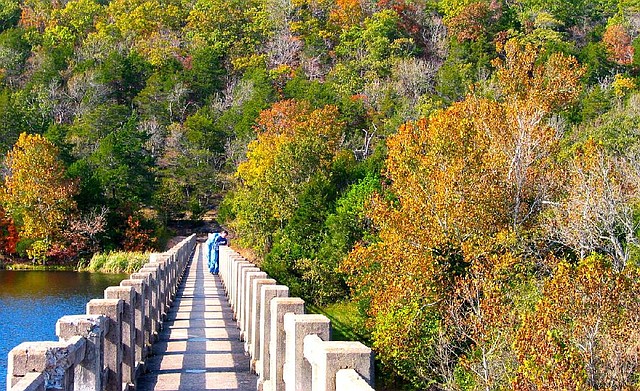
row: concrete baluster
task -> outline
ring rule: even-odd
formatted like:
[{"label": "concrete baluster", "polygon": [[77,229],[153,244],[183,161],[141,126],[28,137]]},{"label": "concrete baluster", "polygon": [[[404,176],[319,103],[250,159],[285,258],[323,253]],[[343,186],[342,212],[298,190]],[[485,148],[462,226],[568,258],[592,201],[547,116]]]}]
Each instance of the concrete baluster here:
[{"label": "concrete baluster", "polygon": [[337,372],[336,377],[336,391],[376,391],[353,369],[342,369]]},{"label": "concrete baluster", "polygon": [[252,272],[258,272],[261,270],[259,268],[252,264],[249,265],[241,265],[239,279],[237,295],[238,296],[237,301],[236,315],[238,326],[240,329],[240,340],[244,341],[244,324],[246,301],[246,291],[248,287],[246,283],[246,279],[247,273]]},{"label": "concrete baluster", "polygon": [[243,328],[244,332],[243,336],[245,342],[244,347],[246,352],[249,353],[252,340],[253,331],[251,327],[253,325],[252,318],[256,316],[253,307],[254,304],[253,299],[253,292],[254,286],[253,281],[260,278],[263,279],[268,277],[267,273],[260,271],[256,271],[254,272],[248,272],[245,277],[245,290],[243,324]]},{"label": "concrete baluster", "polygon": [[[44,374],[44,389],[56,389],[69,390],[73,389],[75,366],[84,360],[86,341],[82,336],[74,336],[67,341],[59,342],[25,342],[18,345],[9,352],[8,359],[8,370],[7,389],[12,390],[28,373],[34,372]],[[38,377],[31,376],[32,382],[25,386],[40,388]]]},{"label": "concrete baluster", "polygon": [[269,390],[274,391],[284,390],[285,386],[284,382],[283,373],[285,358],[286,335],[284,329],[284,317],[285,313],[304,314],[304,301],[300,298],[294,297],[292,298],[275,298],[270,302],[271,312],[271,336],[269,352],[270,356],[270,386]]},{"label": "concrete baluster", "polygon": [[368,385],[373,386],[374,376],[374,372],[373,355],[371,349],[359,342],[323,341],[318,335],[309,335],[304,338],[304,355],[311,365],[312,369],[312,387],[310,391],[336,391],[336,376],[338,371],[342,369],[354,369],[365,381]]},{"label": "concrete baluster", "polygon": [[312,369],[310,364],[304,357],[304,338],[308,335],[316,335],[321,339],[328,342],[330,338],[331,324],[329,318],[323,315],[311,314],[299,314],[287,313],[284,317],[284,328],[286,335],[286,349],[284,369],[284,380],[286,384],[286,391],[307,391],[312,389]]},{"label": "concrete baluster", "polygon": [[241,270],[245,267],[251,267],[256,266],[251,263],[245,260],[238,262],[234,265],[232,280],[232,287],[231,291],[232,293],[230,302],[234,315],[234,320],[238,320],[238,311],[240,288],[240,284]]},{"label": "concrete baluster", "polygon": [[260,328],[262,312],[262,296],[261,294],[263,286],[272,285],[276,285],[276,280],[267,278],[258,278],[253,281],[253,290],[252,304],[253,310],[252,323],[250,327],[252,333],[251,342],[249,349],[249,354],[251,358],[250,369],[252,372],[257,373],[256,365],[260,357],[260,345],[261,337]]},{"label": "concrete baluster", "polygon": [[148,283],[149,293],[148,297],[149,319],[148,327],[149,331],[149,344],[155,343],[160,326],[159,321],[160,308],[158,308],[159,298],[159,285],[158,281],[159,272],[157,268],[153,267],[144,267],[140,269],[139,273],[144,273],[148,275]]},{"label": "concrete baluster", "polygon": [[[158,310],[157,316],[160,323],[163,320],[167,311],[167,284],[167,274],[165,260],[160,258],[160,254],[151,254],[149,258],[154,260],[146,264],[142,270],[155,269],[157,273],[157,280],[158,286],[157,291],[158,293],[156,306]],[[155,330],[159,332],[159,328]]]},{"label": "concrete baluster", "polygon": [[222,283],[226,290],[226,282],[228,279],[228,267],[230,262],[230,258],[234,252],[229,247],[225,246],[220,246],[219,251],[219,273]]},{"label": "concrete baluster", "polygon": [[74,391],[100,391],[103,389],[102,384],[104,363],[103,361],[104,341],[105,335],[108,331],[109,321],[107,317],[100,315],[73,315],[71,316],[64,316],[59,319],[56,324],[56,334],[61,341],[69,341],[73,338],[78,336],[83,337],[86,341],[86,345],[84,359],[75,367],[74,378]]},{"label": "concrete baluster", "polygon": [[113,286],[105,289],[104,294],[104,299],[118,299],[122,300],[121,334],[122,348],[122,383],[135,385],[135,334],[136,330],[135,325],[135,291],[133,287],[129,286]]},{"label": "concrete baluster", "polygon": [[228,283],[229,287],[228,288],[229,294],[236,290],[236,284],[237,280],[236,276],[238,265],[242,263],[251,263],[245,259],[245,258],[235,254],[231,262],[230,269],[229,279]]},{"label": "concrete baluster", "polygon": [[152,331],[153,315],[152,301],[153,295],[153,290],[151,284],[152,273],[148,272],[138,272],[130,275],[130,280],[142,280],[144,287],[144,301],[142,309],[144,319],[141,325],[143,332],[143,348],[141,352],[141,360],[145,361],[150,349]]},{"label": "concrete baluster", "polygon": [[145,308],[146,300],[146,287],[147,285],[144,279],[129,279],[121,281],[120,286],[131,286],[134,290],[134,321],[133,323],[135,327],[134,344],[134,355],[136,374],[136,378],[138,374],[144,371],[143,365],[143,361],[146,356],[144,352],[146,347],[145,342],[145,332],[146,312]]},{"label": "concrete baluster", "polygon": [[122,322],[123,300],[117,299],[92,299],[87,304],[87,315],[102,315],[109,318],[108,325],[108,331],[105,336],[103,353],[106,372],[106,379],[103,385],[104,391],[122,391],[122,338],[121,336]]},{"label": "concrete baluster", "polygon": [[271,327],[271,301],[276,298],[284,298],[289,296],[289,287],[281,285],[264,285],[261,289],[260,341],[260,350],[259,359],[256,363],[256,371],[259,375],[258,384],[258,391],[271,390],[270,386],[271,374],[271,356],[270,352],[271,346],[271,340],[275,334]]}]

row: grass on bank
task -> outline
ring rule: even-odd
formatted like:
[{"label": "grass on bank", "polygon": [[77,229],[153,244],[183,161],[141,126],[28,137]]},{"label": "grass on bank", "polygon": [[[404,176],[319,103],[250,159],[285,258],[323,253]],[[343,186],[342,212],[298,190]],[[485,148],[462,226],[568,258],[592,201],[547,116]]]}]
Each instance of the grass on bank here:
[{"label": "grass on bank", "polygon": [[364,332],[363,321],[358,309],[357,303],[345,301],[336,303],[321,307],[310,304],[306,304],[307,310],[311,313],[315,313],[325,315],[331,320],[332,332],[331,339],[335,341],[359,341],[366,343],[368,339]]},{"label": "grass on bank", "polygon": [[150,252],[135,252],[113,251],[114,252],[102,253],[98,253],[94,254],[91,260],[85,269],[91,272],[116,273],[128,273],[128,274],[136,272],[145,264],[149,261]]}]

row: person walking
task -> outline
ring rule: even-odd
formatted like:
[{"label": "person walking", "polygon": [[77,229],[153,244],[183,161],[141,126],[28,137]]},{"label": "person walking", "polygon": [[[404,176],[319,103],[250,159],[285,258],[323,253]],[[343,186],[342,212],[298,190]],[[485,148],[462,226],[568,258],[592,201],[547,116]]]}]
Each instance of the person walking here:
[{"label": "person walking", "polygon": [[209,237],[205,243],[207,250],[206,252],[207,256],[207,263],[210,271],[213,275],[217,275],[219,271],[219,245],[228,245],[228,241],[226,238],[229,233],[225,230],[222,231],[209,236]]}]

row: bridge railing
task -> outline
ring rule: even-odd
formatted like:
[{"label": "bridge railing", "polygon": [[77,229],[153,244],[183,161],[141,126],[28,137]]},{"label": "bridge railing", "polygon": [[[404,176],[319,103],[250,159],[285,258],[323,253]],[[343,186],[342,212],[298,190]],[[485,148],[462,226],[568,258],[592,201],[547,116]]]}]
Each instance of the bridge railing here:
[{"label": "bridge railing", "polygon": [[258,375],[258,391],[373,391],[374,373],[374,358],[371,349],[359,342],[331,341],[331,323],[325,315],[305,314],[304,300],[289,296],[288,286],[279,285],[263,271],[228,247],[220,247],[220,275],[241,332],[241,338],[245,343],[245,349],[251,358],[251,370]]},{"label": "bridge railing", "polygon": [[24,342],[12,349],[8,356],[7,391],[35,391],[53,389],[84,391],[121,391],[134,388],[137,374],[144,370],[144,363],[157,336],[168,309],[175,295],[186,266],[195,248],[197,238],[193,235],[182,241],[166,252],[151,254],[149,262],[117,286],[108,287],[104,292],[104,299],[95,299],[88,302],[85,314],[64,316],[56,323],[56,331],[59,341],[36,342]]}]

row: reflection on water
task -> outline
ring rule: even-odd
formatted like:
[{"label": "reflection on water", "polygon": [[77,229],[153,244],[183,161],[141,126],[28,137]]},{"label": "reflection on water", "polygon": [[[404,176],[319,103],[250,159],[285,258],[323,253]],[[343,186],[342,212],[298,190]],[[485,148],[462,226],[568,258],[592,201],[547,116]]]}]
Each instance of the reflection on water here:
[{"label": "reflection on water", "polygon": [[92,273],[38,271],[10,271],[0,270],[0,390],[6,389],[7,356],[9,351],[18,344],[25,341],[38,341],[57,340],[55,333],[55,323],[61,316],[85,313],[86,303],[92,298],[102,298],[104,289],[109,286],[117,286],[127,275],[120,275]]}]

